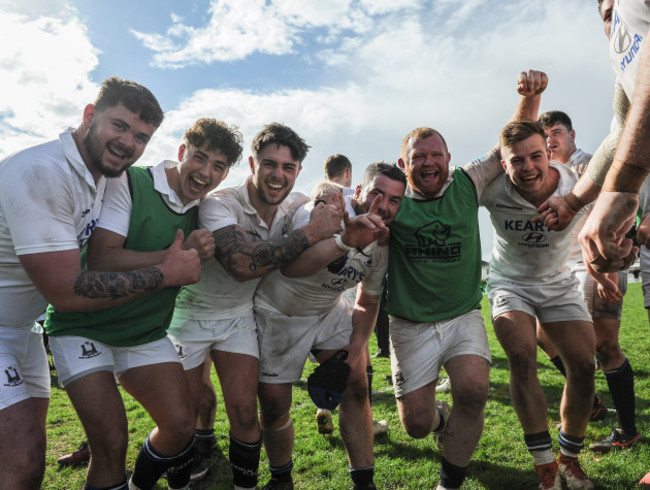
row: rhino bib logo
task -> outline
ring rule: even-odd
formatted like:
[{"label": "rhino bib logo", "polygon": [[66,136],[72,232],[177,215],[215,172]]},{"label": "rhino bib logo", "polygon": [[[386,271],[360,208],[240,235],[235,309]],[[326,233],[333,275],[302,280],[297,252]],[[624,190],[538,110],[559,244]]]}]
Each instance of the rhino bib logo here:
[{"label": "rhino bib logo", "polygon": [[5,376],[6,374],[7,382],[3,386],[9,386],[13,387],[21,385],[24,382],[20,375],[14,366],[9,366],[4,370]]},{"label": "rhino bib logo", "polygon": [[451,226],[445,224],[439,220],[435,220],[415,230],[415,237],[418,246],[407,246],[406,250],[408,258],[415,261],[428,260],[432,260],[436,262],[453,262],[460,261],[461,255],[461,244],[458,242],[449,243],[449,238],[451,234]]}]

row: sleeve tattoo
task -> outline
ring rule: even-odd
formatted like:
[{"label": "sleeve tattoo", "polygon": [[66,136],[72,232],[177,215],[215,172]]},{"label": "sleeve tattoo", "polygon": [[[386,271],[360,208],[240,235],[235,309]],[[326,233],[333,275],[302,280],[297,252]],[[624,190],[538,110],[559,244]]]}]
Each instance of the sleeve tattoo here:
[{"label": "sleeve tattoo", "polygon": [[235,224],[221,229],[215,234],[216,248],[215,256],[226,270],[235,273],[238,268],[243,268],[242,255],[248,263],[247,268],[252,272],[264,269],[269,271],[278,268],[294,259],[310,246],[303,230],[296,230],[283,237],[266,241],[250,241],[245,231],[238,229]]},{"label": "sleeve tattoo", "polygon": [[101,272],[89,271],[81,273],[77,278],[74,285],[74,293],[82,297],[97,299],[107,298],[116,300],[131,295],[146,292],[154,291],[164,286],[164,278],[162,272],[156,267],[148,267],[140,270],[125,272]]}]

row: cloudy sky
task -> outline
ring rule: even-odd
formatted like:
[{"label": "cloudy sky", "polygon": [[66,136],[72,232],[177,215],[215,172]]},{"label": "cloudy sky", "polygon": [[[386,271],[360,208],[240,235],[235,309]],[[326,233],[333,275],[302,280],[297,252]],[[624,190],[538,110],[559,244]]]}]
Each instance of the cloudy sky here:
[{"label": "cloudy sky", "polygon": [[[264,123],[279,121],[292,126],[312,147],[295,188],[306,192],[322,177],[322,161],[331,153],[343,153],[353,161],[353,178],[360,178],[366,165],[377,160],[396,161],[403,136],[414,127],[425,125],[441,130],[448,142],[454,165],[460,165],[481,155],[495,143],[498,131],[509,118],[516,104],[515,79],[520,70],[531,68],[547,71],[550,81],[541,110],[560,109],[570,113],[577,131],[578,146],[593,152],[607,132],[611,118],[611,96],[614,80],[595,0],[422,0],[137,0],[90,1],[86,0],[0,0],[0,78],[3,88],[0,100],[0,158],[33,143],[55,138],[65,127],[79,125],[84,105],[93,100],[102,79],[115,74],[147,85],[160,100],[167,117],[138,164],[153,165],[165,158],[174,158],[185,128],[199,117],[214,117],[239,126],[245,136],[246,158],[251,139]],[[230,175],[224,184],[238,185],[249,172],[245,159]],[[490,256],[490,225],[483,214],[484,256]]]}]

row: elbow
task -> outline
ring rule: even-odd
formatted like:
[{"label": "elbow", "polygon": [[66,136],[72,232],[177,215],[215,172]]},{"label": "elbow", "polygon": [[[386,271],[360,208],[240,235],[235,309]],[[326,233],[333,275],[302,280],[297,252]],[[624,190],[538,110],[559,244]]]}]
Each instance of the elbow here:
[{"label": "elbow", "polygon": [[48,301],[58,312],[64,313],[68,313],[78,311],[82,309],[81,305],[76,304],[76,302],[70,298],[61,297],[57,298],[49,298]]}]

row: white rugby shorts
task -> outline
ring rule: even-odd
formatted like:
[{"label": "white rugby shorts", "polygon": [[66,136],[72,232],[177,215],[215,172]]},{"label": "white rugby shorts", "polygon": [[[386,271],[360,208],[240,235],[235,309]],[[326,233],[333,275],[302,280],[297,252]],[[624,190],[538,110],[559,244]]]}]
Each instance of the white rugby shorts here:
[{"label": "white rugby shorts", "polygon": [[440,368],[453,358],[463,355],[475,355],[492,362],[486,330],[480,310],[473,310],[456,318],[430,323],[417,323],[394,317],[390,317],[391,367],[395,397],[399,398],[424,386],[438,379]]},{"label": "white rugby shorts", "polygon": [[132,368],[169,362],[180,362],[172,343],[167,337],[141,345],[129,347],[114,347],[85,337],[69,336],[50,336],[49,341],[51,350],[60,381],[65,385],[90,374],[101,371],[111,371],[118,377]]},{"label": "white rugby shorts", "polygon": [[168,336],[176,349],[179,358],[183,365],[184,370],[190,370],[202,364],[205,360],[207,355],[213,350],[232,353],[249,355],[259,359],[259,354],[256,323],[252,315],[233,319],[211,320],[201,320],[179,319],[175,325],[173,331],[168,331]]},{"label": "white rugby shorts", "polygon": [[325,350],[336,350],[349,344],[352,328],[352,317],[347,300],[341,300],[328,312],[318,316],[286,316],[277,311],[271,310],[256,304],[255,312],[258,329],[258,339],[260,351],[260,382],[271,384],[293,383],[300,379],[304,365],[312,349]]},{"label": "white rugby shorts", "polygon": [[0,410],[29,398],[50,398],[50,375],[46,352],[44,347],[42,334],[36,332],[27,328],[16,328],[2,327],[0,332]]},{"label": "white rugby shorts", "polygon": [[591,322],[592,320],[579,287],[578,279],[571,273],[563,279],[543,284],[527,284],[513,281],[493,275],[488,278],[487,285],[488,298],[490,302],[492,319],[511,311],[519,311],[538,318],[541,324],[556,322],[582,321]]}]

